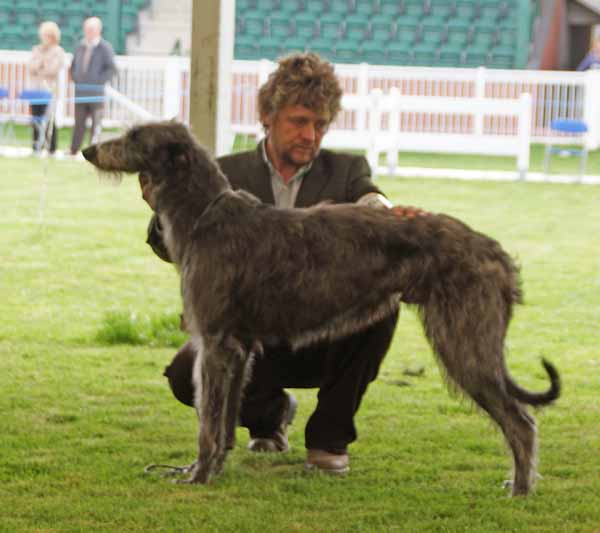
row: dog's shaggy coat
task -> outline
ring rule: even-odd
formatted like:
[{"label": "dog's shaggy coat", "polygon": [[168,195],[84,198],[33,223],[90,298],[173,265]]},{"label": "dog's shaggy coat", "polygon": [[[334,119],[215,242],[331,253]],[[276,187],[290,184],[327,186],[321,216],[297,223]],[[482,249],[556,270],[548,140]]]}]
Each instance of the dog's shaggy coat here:
[{"label": "dog's shaggy coat", "polygon": [[201,353],[194,372],[197,395],[195,402],[200,421],[199,454],[188,482],[205,483],[221,469],[227,452],[234,444],[234,432],[245,378],[252,358],[266,342],[286,341],[295,346],[351,334],[396,310],[401,302],[416,305],[427,337],[444,369],[449,382],[472,398],[501,428],[514,456],[513,495],[528,494],[534,481],[536,456],[536,424],[524,405],[545,405],[560,396],[559,376],[551,363],[543,362],[552,384],[545,393],[532,393],[518,386],[510,377],[504,361],[504,341],[514,304],[521,302],[518,269],[497,242],[449,216],[432,214],[403,219],[390,211],[352,205],[323,205],[305,209],[279,209],[262,204],[249,193],[234,192],[215,162],[180,123],[166,122],[134,127],[122,137],[85,149],[84,156],[99,169],[113,173],[142,172],[149,174],[169,256],[180,270],[185,321]]}]

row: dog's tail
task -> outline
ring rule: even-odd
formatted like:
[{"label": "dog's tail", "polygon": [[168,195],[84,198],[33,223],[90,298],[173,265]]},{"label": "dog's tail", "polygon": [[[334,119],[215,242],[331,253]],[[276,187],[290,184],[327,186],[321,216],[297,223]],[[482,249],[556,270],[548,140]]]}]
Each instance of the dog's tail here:
[{"label": "dog's tail", "polygon": [[561,382],[557,369],[548,361],[543,358],[542,363],[550,379],[551,385],[547,391],[540,393],[534,393],[524,389],[515,383],[513,379],[507,376],[506,381],[507,390],[510,395],[522,402],[534,406],[542,406],[553,402],[560,396],[561,390]]},{"label": "dog's tail", "polygon": [[506,332],[511,319],[514,306],[522,301],[518,266],[496,241],[479,234],[449,261],[438,262],[434,269],[425,266],[424,276],[428,290],[420,293],[412,302],[417,304],[425,333],[436,355],[442,364],[448,381],[464,391],[476,401],[490,392],[485,388],[496,387],[504,389],[506,394],[521,402],[535,406],[550,404],[560,396],[561,388],[559,374],[552,364],[544,359],[543,363],[552,383],[547,391],[538,393],[528,391],[517,385],[507,371],[504,360],[504,348]]}]

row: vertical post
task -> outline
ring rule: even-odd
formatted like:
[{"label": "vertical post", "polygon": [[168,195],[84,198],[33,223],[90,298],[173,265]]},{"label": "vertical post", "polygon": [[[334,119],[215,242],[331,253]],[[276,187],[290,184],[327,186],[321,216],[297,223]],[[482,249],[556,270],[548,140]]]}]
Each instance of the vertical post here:
[{"label": "vertical post", "polygon": [[54,122],[57,128],[63,126],[65,122],[65,102],[67,91],[67,74],[68,68],[66,65],[59,71],[56,94],[54,95],[56,107],[55,108]]},{"label": "vertical post", "polygon": [[600,106],[598,106],[597,95],[600,94],[600,72],[592,69],[585,72],[585,79],[584,86],[585,90],[584,95],[583,119],[587,125],[588,129],[586,136],[585,147],[589,150],[596,150],[600,145],[600,129],[598,125],[598,120],[600,120]]},{"label": "vertical post", "polygon": [[[485,67],[478,67],[476,77],[475,97],[478,101],[482,101],[484,99],[485,95],[486,71]],[[474,116],[474,133],[477,137],[483,135],[483,119],[482,106],[478,106]]]},{"label": "vertical post", "polygon": [[388,173],[389,177],[394,176],[398,161],[399,131],[400,129],[400,112],[398,106],[398,101],[400,97],[400,93],[397,87],[392,87],[390,90],[389,97],[391,104],[389,114],[389,129],[388,134],[390,143],[387,152],[387,159]]},{"label": "vertical post", "polygon": [[163,90],[163,98],[162,115],[164,119],[180,119],[182,91],[182,74],[179,59],[174,57],[169,57],[166,61],[164,73]]},{"label": "vertical post", "polygon": [[216,156],[226,153],[230,148],[229,144],[232,139],[230,119],[231,109],[231,63],[233,59],[233,51],[235,20],[235,0],[193,0],[192,27],[192,47],[190,71],[190,118],[191,128],[198,140]]},{"label": "vertical post", "polygon": [[367,159],[374,176],[378,173],[377,172],[379,161],[379,152],[378,137],[380,136],[381,120],[380,100],[382,96],[382,91],[379,89],[374,89],[368,98],[370,115],[369,126],[369,136],[367,152]]},{"label": "vertical post", "polygon": [[[358,70],[358,89],[357,96],[363,101],[367,101],[369,89],[368,82],[368,64],[364,63],[361,63]],[[356,130],[361,132],[366,130],[367,119],[366,121],[368,106],[360,106],[356,111]]]},{"label": "vertical post", "polygon": [[530,157],[531,127],[532,102],[530,94],[525,92],[520,95],[519,102],[518,135],[518,145],[519,143],[517,162],[517,166],[520,180],[524,180],[529,169]]}]

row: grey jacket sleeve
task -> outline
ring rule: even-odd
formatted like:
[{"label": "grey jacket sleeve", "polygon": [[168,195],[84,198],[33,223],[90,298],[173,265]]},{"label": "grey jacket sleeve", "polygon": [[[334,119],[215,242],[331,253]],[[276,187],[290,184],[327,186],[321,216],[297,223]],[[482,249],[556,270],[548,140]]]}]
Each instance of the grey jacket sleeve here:
[{"label": "grey jacket sleeve", "polygon": [[383,194],[381,190],[372,182],[371,170],[366,158],[361,156],[355,158],[350,168],[347,189],[347,197],[349,202],[355,202],[368,193],[376,193]]}]

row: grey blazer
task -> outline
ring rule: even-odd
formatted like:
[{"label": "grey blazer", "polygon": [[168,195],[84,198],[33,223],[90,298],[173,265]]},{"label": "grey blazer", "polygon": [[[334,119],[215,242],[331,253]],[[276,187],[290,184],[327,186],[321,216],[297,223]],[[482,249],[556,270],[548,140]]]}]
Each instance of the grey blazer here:
[{"label": "grey blazer", "polygon": [[111,45],[108,41],[101,39],[99,43],[92,51],[87,70],[84,72],[83,67],[83,63],[86,47],[83,42],[78,46],[74,53],[70,69],[71,76],[75,84],[76,96],[94,96],[103,95],[104,91],[103,87],[113,76],[116,72],[116,67],[114,59],[114,52]]},{"label": "grey blazer", "polygon": [[[366,159],[361,156],[322,149],[314,161],[310,170],[304,177],[295,203],[295,207],[307,207],[323,201],[331,201],[335,203],[353,203],[366,194],[371,192],[382,193],[372,181],[370,168]],[[274,204],[270,172],[262,157],[262,149],[260,144],[256,149],[225,156],[217,159],[222,170],[229,180],[234,190],[242,189],[258,197],[263,203]],[[147,242],[158,256],[166,261],[170,261],[162,239],[158,218],[154,215],[149,224]]]}]

